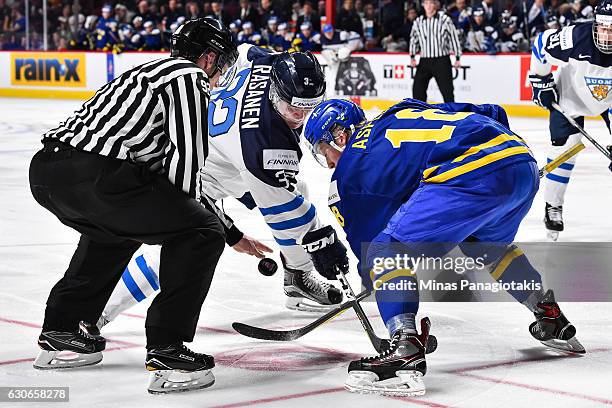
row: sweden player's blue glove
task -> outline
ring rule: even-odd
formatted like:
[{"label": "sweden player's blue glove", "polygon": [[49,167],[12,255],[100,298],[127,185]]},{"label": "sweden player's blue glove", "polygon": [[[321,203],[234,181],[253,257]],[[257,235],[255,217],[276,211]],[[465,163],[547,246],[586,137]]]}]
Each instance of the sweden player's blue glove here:
[{"label": "sweden player's blue glove", "polygon": [[304,237],[302,241],[302,245],[305,251],[310,255],[315,268],[319,274],[329,280],[333,280],[337,279],[338,269],[347,274],[349,262],[346,248],[338,238],[336,232],[332,227],[328,225],[320,229],[308,232]]},{"label": "sweden player's blue glove", "polygon": [[550,74],[543,76],[533,74],[528,76],[532,86],[532,98],[533,102],[540,106],[549,110],[552,110],[552,103],[558,103],[558,92],[552,74]]}]

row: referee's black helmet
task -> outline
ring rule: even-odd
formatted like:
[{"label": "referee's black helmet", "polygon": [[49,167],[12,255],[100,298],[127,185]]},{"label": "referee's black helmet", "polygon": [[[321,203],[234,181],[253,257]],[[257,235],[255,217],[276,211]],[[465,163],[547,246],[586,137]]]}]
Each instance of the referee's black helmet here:
[{"label": "referee's black helmet", "polygon": [[203,54],[212,51],[219,55],[216,62],[215,71],[219,70],[223,73],[225,69],[229,67],[235,63],[238,57],[237,47],[232,40],[232,36],[230,30],[218,20],[207,17],[187,21],[177,29],[172,36],[171,51],[171,57],[181,57],[189,60],[195,63]]}]

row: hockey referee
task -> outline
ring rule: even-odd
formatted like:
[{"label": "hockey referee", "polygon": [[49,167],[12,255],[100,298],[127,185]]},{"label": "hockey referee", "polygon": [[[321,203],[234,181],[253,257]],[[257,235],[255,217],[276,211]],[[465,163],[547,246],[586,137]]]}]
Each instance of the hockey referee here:
[{"label": "hockey referee", "polygon": [[[410,37],[411,66],[417,68],[413,84],[413,98],[427,102],[427,90],[431,77],[435,78],[445,102],[454,102],[454,93],[451,61],[449,56],[450,52],[454,53],[456,59],[454,64],[456,68],[460,67],[461,46],[457,32],[451,18],[445,14],[438,12],[439,6],[438,0],[423,0],[423,6],[425,13],[414,21]],[[418,67],[414,56],[420,51],[420,58]]]},{"label": "hockey referee", "polygon": [[[73,367],[101,362],[105,341],[95,326],[79,322],[96,322],[134,252],[144,243],[162,245],[159,284],[161,291],[151,304],[146,318],[147,360],[153,355],[169,369],[200,370],[214,366],[213,357],[192,352],[181,344],[193,340],[200,311],[225,243],[225,231],[217,216],[196,201],[196,174],[208,155],[207,109],[210,89],[239,56],[229,30],[216,20],[204,18],[185,22],[172,37],[171,57],[155,60],[130,70],[104,86],[74,114],[42,137],[43,148],[32,158],[29,175],[32,194],[37,202],[51,212],[63,223],[81,233],[78,246],[63,277],[52,289],[47,302],[42,332],[37,343],[43,349],[33,365],[37,368]],[[67,360],[60,359],[58,351],[73,351],[79,358]]]}]

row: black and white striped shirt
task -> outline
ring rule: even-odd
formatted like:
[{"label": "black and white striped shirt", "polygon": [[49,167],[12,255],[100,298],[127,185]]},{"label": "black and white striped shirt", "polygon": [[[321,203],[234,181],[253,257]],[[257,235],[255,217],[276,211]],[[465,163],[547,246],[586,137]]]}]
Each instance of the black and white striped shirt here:
[{"label": "black and white striped shirt", "polygon": [[457,57],[461,57],[461,48],[459,38],[455,27],[451,18],[443,13],[438,13],[433,17],[419,16],[414,22],[410,37],[410,53],[412,57],[420,51],[421,57],[428,58],[442,57],[454,53]]},{"label": "black and white striped shirt", "polygon": [[56,127],[43,135],[43,140],[57,139],[78,149],[114,158],[142,163],[153,171],[165,174],[172,183],[192,197],[196,197],[197,173],[199,168],[203,166],[208,152],[208,141],[207,108],[209,100],[209,81],[204,71],[192,62],[184,59],[165,58],[150,62],[130,70],[104,86],[73,115]]}]

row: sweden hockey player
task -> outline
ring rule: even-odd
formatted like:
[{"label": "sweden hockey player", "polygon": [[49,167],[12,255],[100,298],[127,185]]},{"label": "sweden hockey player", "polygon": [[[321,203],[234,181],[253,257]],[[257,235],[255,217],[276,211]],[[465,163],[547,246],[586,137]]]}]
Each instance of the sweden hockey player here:
[{"label": "sweden hockey player", "polygon": [[425,351],[429,330],[428,320],[421,321],[421,334],[417,333],[415,318],[419,305],[418,290],[403,289],[418,284],[412,267],[393,266],[377,272],[372,268],[376,259],[391,258],[398,253],[397,245],[410,256],[443,255],[458,244],[464,254],[473,258],[487,254],[487,269],[495,280],[506,282],[535,282],[534,290],[508,290],[509,294],[535,314],[536,321],[529,327],[531,335],[550,347],[581,353],[585,350],[575,338],[575,329],[561,312],[552,291],[543,291],[540,276],[519,248],[512,243],[520,223],[530,208],[539,184],[538,168],[525,142],[509,129],[505,111],[497,105],[476,105],[455,103],[432,105],[409,99],[395,105],[371,121],[366,121],[362,110],[352,102],[332,99],[321,104],[312,112],[305,129],[305,137],[312,144],[314,154],[323,156],[328,167],[335,168],[330,185],[329,206],[346,233],[349,244],[359,259],[363,244],[370,244],[360,270],[363,286],[374,290],[379,310],[391,337],[391,347],[379,356],[363,358],[350,364],[346,387],[349,391],[401,396],[423,395],[426,389],[422,378],[426,371]]},{"label": "sweden hockey player", "polygon": [[[310,258],[299,244],[306,233],[321,228],[314,206],[308,201],[306,186],[297,179],[302,154],[299,145],[299,132],[307,116],[323,99],[325,91],[324,76],[318,63],[311,53],[272,53],[247,44],[238,47],[239,55],[237,64],[233,67],[234,77],[230,83],[213,91],[209,111],[209,155],[200,173],[200,201],[219,215],[227,226],[228,245],[236,245],[243,235],[226,215],[215,206],[215,201],[228,197],[235,197],[250,209],[257,208],[264,217],[281,251],[285,274],[284,289],[287,296],[286,305],[289,309],[304,311],[325,311],[342,300],[342,293],[334,286],[318,278]],[[100,328],[120,313],[158,290],[159,247],[145,247],[133,257],[113,293],[98,324]]]},{"label": "sweden hockey player", "polygon": [[[532,84],[534,103],[550,110],[550,131],[552,146],[548,157],[549,161],[581,139],[580,133],[557,111],[552,107],[552,103],[556,102],[583,127],[584,117],[602,115],[609,128],[608,110],[612,105],[612,11],[612,0],[602,0],[595,9],[595,18],[593,22],[580,23],[557,30],[546,30],[537,37],[532,48],[532,53],[529,78]],[[560,231],[564,229],[562,214],[565,193],[576,161],[576,155],[546,176],[545,187],[545,223],[549,238],[556,240]],[[553,65],[560,67],[555,74],[551,73]]]}]

